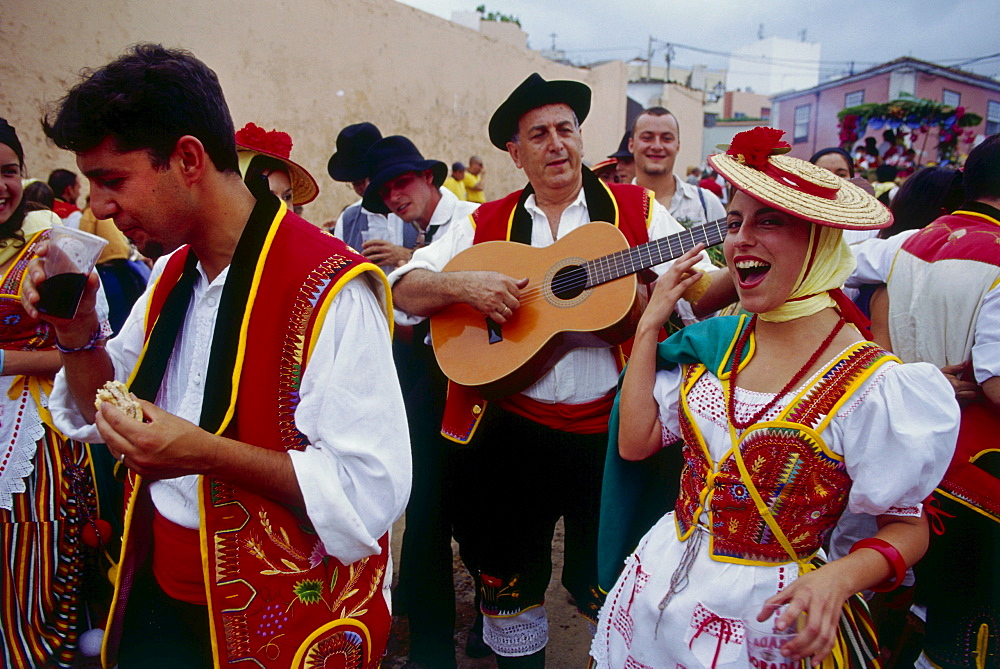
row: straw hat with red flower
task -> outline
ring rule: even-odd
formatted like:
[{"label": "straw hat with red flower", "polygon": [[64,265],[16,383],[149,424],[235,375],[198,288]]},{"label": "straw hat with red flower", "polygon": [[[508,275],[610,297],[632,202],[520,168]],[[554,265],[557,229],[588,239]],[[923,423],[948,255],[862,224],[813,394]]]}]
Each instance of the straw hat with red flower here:
[{"label": "straw hat with red flower", "polygon": [[729,146],[718,146],[726,152],[707,157],[709,164],[736,188],[758,200],[799,218],[830,227],[861,230],[884,228],[891,224],[892,216],[888,209],[861,188],[807,161],[784,155],[791,150],[790,144],[781,140],[784,131],[766,127],[758,127],[737,134]]},{"label": "straw hat with red flower", "polygon": [[287,166],[292,188],[292,204],[297,205],[304,205],[315,199],[319,192],[318,184],[305,168],[289,159],[293,141],[287,133],[275,130],[267,131],[251,122],[237,131],[235,137],[238,151],[240,171],[244,176],[252,158],[257,155],[264,155],[278,160]]}]

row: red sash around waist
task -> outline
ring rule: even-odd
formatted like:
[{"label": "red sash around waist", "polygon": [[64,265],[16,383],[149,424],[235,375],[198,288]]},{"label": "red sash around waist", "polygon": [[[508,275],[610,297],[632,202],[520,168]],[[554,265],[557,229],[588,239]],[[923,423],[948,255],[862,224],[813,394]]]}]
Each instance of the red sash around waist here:
[{"label": "red sash around waist", "polygon": [[207,605],[207,601],[201,556],[199,531],[181,526],[167,519],[157,511],[153,519],[153,540],[152,569],[157,582],[166,594],[175,599],[197,605]]},{"label": "red sash around waist", "polygon": [[553,429],[576,434],[599,434],[608,431],[608,420],[616,393],[612,392],[602,398],[581,404],[549,404],[540,402],[519,393],[498,401],[499,406],[510,412],[534,421]]}]

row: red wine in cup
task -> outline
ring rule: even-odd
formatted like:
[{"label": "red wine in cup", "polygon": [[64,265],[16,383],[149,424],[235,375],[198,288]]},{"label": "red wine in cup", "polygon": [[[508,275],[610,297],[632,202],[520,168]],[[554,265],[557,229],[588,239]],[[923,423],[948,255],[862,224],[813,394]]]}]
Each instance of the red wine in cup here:
[{"label": "red wine in cup", "polygon": [[62,273],[50,277],[36,286],[39,297],[36,307],[38,311],[54,317],[69,319],[74,317],[86,284],[87,275],[78,273]]}]

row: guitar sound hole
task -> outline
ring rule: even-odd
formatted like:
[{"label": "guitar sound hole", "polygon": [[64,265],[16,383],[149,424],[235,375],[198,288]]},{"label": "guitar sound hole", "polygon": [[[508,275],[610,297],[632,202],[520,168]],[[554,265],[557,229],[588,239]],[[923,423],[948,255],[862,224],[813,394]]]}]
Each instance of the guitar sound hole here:
[{"label": "guitar sound hole", "polygon": [[552,279],[551,284],[552,293],[558,298],[564,300],[571,300],[577,297],[586,289],[587,279],[587,275],[586,270],[582,267],[573,265],[562,268],[555,273]]}]

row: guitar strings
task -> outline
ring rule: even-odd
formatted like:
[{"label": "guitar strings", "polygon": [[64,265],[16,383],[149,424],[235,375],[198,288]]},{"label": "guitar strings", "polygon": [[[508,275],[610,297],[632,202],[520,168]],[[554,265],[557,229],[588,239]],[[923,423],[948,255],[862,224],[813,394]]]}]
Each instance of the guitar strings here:
[{"label": "guitar strings", "polygon": [[[685,233],[676,233],[668,237],[585,262],[577,268],[583,272],[576,271],[551,283],[549,288],[555,293],[573,290],[587,286],[592,273],[595,280],[590,286],[595,286],[669,261],[681,255],[698,243],[713,245],[723,240],[715,241],[709,236],[709,225],[725,223],[726,219],[719,219],[703,226],[685,231],[691,239],[689,248],[685,248],[685,242],[679,238]],[[522,292],[519,301],[522,305],[537,301],[544,291],[544,286],[537,286]],[[699,232],[704,239],[699,241],[694,238],[694,232]],[[721,238],[725,236],[721,227],[717,231]],[[655,252],[659,260],[655,262],[651,261]],[[641,258],[646,251],[648,264]],[[664,245],[669,255],[663,257]],[[636,268],[636,259],[641,266]]]}]

